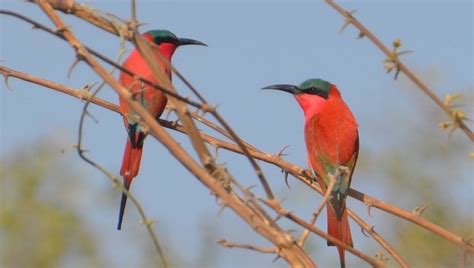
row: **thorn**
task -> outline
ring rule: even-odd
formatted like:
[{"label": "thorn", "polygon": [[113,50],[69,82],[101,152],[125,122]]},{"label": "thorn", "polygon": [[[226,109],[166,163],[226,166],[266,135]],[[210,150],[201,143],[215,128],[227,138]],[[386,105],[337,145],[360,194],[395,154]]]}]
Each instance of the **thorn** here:
[{"label": "thorn", "polygon": [[361,231],[366,237],[370,237],[366,232],[366,230],[365,229],[361,227]]},{"label": "thorn", "polygon": [[288,171],[284,171],[282,170],[284,173],[285,174],[284,177],[285,182],[288,188],[291,189],[291,188],[288,181],[289,173]]},{"label": "thorn", "polygon": [[420,216],[421,216],[421,214],[431,205],[427,204],[425,204],[414,208],[412,211],[412,213],[417,215]]},{"label": "thorn", "polygon": [[450,105],[452,104],[451,103],[458,99],[462,96],[462,94],[456,93],[454,94],[446,94],[444,100],[444,104],[448,106],[454,107]]},{"label": "thorn", "polygon": [[90,112],[86,110],[87,111],[84,111],[86,116],[89,116],[96,124],[100,122],[90,113]]},{"label": "thorn", "polygon": [[180,119],[179,118],[174,121],[172,121],[172,125],[173,127],[177,127],[179,125]]},{"label": "thorn", "polygon": [[368,204],[367,205],[367,212],[370,217],[372,217],[371,212],[371,208],[374,206],[370,203]]},{"label": "thorn", "polygon": [[370,231],[373,232],[374,232],[375,228],[374,230],[375,226],[376,225],[371,225],[369,228]]},{"label": "thorn", "polygon": [[279,254],[278,256],[277,256],[273,259],[272,263],[274,263],[281,258]]},{"label": "thorn", "polygon": [[287,155],[287,154],[283,152],[288,148],[289,148],[289,145],[285,145],[279,152],[274,155],[279,159],[282,159],[282,157]]},{"label": "thorn", "polygon": [[282,218],[282,215],[278,214],[274,220],[275,223]]},{"label": "thorn", "polygon": [[353,23],[353,18],[352,14],[353,14],[358,11],[355,8],[354,10],[348,11],[346,13],[345,18],[345,22],[343,26],[341,28],[339,33],[342,34],[346,27]]},{"label": "thorn", "polygon": [[11,91],[13,91],[13,90],[10,86],[9,81],[8,79],[12,76],[8,74],[4,74],[4,82],[7,88]]},{"label": "thorn", "polygon": [[148,25],[150,23],[140,22],[142,23],[138,23],[136,24],[137,28],[141,27],[142,26]]},{"label": "thorn", "polygon": [[366,36],[365,35],[363,32],[359,32],[358,37],[357,35],[357,39],[361,39]]},{"label": "thorn", "polygon": [[215,150],[214,154],[215,152],[215,157],[218,158],[219,153],[218,153],[220,148],[222,148],[218,145],[214,145],[215,146]]},{"label": "thorn", "polygon": [[398,63],[397,66],[396,71],[394,76],[394,80],[397,80],[398,76],[400,72],[400,68],[398,67]]},{"label": "thorn", "polygon": [[227,209],[228,205],[224,204],[222,205],[221,206],[221,207],[218,212],[217,215],[220,216],[225,209],[226,207]]},{"label": "thorn", "polygon": [[74,61],[70,67],[67,74],[67,78],[69,79],[75,66],[80,62],[80,59],[77,55]]}]

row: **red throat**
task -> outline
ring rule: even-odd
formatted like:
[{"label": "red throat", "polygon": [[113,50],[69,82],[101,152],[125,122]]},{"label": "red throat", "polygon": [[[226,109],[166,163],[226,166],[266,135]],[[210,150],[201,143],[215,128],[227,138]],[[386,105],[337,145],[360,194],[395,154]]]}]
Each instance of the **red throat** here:
[{"label": "red throat", "polygon": [[167,59],[170,61],[177,47],[176,46],[176,45],[169,43],[163,43],[161,44],[160,44],[158,49],[161,55],[162,55]]},{"label": "red throat", "polygon": [[306,122],[321,111],[321,110],[325,105],[327,101],[327,100],[321,97],[316,95],[304,94],[294,94],[295,98],[300,106],[302,108],[305,115],[305,122]]}]

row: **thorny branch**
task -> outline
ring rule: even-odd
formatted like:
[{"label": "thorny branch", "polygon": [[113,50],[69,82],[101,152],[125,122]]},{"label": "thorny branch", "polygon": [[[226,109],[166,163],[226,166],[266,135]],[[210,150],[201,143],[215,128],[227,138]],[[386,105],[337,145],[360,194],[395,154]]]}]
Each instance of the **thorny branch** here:
[{"label": "thorny branch", "polygon": [[236,195],[229,191],[218,181],[214,177],[201,167],[195,161],[155,120],[142,106],[131,98],[131,94],[100,65],[95,60],[76,38],[69,29],[65,27],[61,19],[54,11],[45,0],[39,0],[38,3],[58,28],[62,30],[63,35],[76,51],[79,58],[84,61],[122,97],[135,112],[139,115],[143,122],[148,125],[151,134],[161,142],[170,152],[179,161],[197,178],[217,195],[220,197],[222,202],[233,210],[257,232],[276,245],[279,249],[278,254],[293,266],[310,267],[316,266],[311,259],[297,244],[293,243],[293,238],[272,221],[263,210],[256,215],[256,209],[249,206]]},{"label": "thorny branch", "polygon": [[383,263],[368,256],[362,252],[354,248],[349,246],[343,242],[339,240],[310,224],[306,222],[293,213],[279,206],[279,204],[274,202],[273,203],[266,200],[260,200],[264,203],[271,208],[277,213],[283,217],[285,217],[312,232],[338,246],[342,247],[356,256],[364,260],[369,263],[374,267],[384,267]]},{"label": "thorny branch", "polygon": [[[206,112],[211,113],[224,128],[241,149],[250,162],[266,193],[268,198],[273,199],[274,197],[263,172],[257,162],[251,156],[242,140],[216,110],[212,107],[189,81],[175,68],[165,59],[162,56],[161,59],[203,103],[201,104],[195,102],[176,94],[175,90],[164,87],[137,76],[132,72],[116,64],[97,52],[85,46],[84,46],[90,53],[111,65],[130,75],[133,75],[143,82],[157,89],[162,91],[168,95]],[[68,4],[60,3],[56,1],[49,0],[50,4],[56,9],[69,13],[77,11],[78,16],[94,25],[135,43],[137,39],[133,37],[134,28],[128,25],[114,21],[110,21],[91,10],[75,3],[71,0]],[[42,25],[14,12],[0,10],[0,13],[6,14],[20,18],[34,25],[38,28],[64,39],[61,31],[53,31]],[[199,148],[198,152],[205,152],[205,150],[194,133],[191,121],[184,124],[192,131],[190,137],[194,146]],[[202,160],[206,162],[212,160],[201,154]],[[133,22],[132,26],[136,26]],[[179,116],[180,111],[177,111]]]},{"label": "thorny branch", "polygon": [[349,217],[350,217],[362,228],[362,232],[368,234],[373,237],[375,241],[376,241],[395,259],[400,265],[400,267],[407,268],[410,266],[408,264],[382,236],[376,232],[374,226],[371,226],[364,221],[355,213],[349,209],[347,210]]},{"label": "thorny branch", "polygon": [[97,90],[87,99],[82,111],[79,123],[78,138],[78,143],[76,148],[79,155],[84,161],[97,169],[103,173],[106,177],[110,179],[113,185],[117,185],[122,192],[126,194],[128,198],[137,209],[144,225],[145,225],[148,232],[152,240],[161,262],[164,268],[168,267],[165,255],[163,251],[157,236],[152,225],[155,222],[147,217],[144,209],[140,203],[124,186],[120,179],[103,167],[85,155],[85,151],[82,147],[82,140],[85,116],[89,113],[87,109],[90,103],[95,99],[95,95],[100,90]]},{"label": "thorny branch", "polygon": [[[199,134],[204,141],[218,148],[222,148],[237,153],[245,155],[244,151],[247,150],[247,157],[258,159],[272,164],[278,166],[305,183],[314,190],[322,194],[318,186],[314,184],[310,176],[305,173],[303,169],[285,161],[271,154],[265,153],[248,144],[243,141],[240,146],[218,139],[201,132]],[[464,249],[468,252],[474,252],[474,247],[464,239],[428,221],[420,216],[388,204],[359,192],[355,190],[351,189],[349,194],[356,199],[363,202],[369,207],[376,207],[392,214],[400,217],[419,225],[432,232],[450,241]],[[48,87],[81,99],[85,99],[93,103],[113,111],[118,111],[117,106],[90,95],[90,93],[83,90],[77,90],[52,82],[41,79],[0,66],[0,73],[3,73],[6,82],[9,77],[17,77],[21,79]],[[228,202],[229,198],[225,193],[218,190],[220,185],[215,185],[205,178],[209,179],[190,158],[183,156],[182,162],[184,166],[222,199],[224,206],[229,206],[258,232],[259,225],[242,216],[245,212],[239,211],[240,207],[233,202]],[[381,236],[376,233],[372,227],[365,223],[350,210],[349,215],[368,233],[378,242],[405,268],[406,264],[390,246],[385,242]],[[63,34],[69,30],[66,28],[57,27],[62,31],[51,31],[46,27],[39,24],[30,19],[10,11],[0,10],[1,13],[15,16],[32,24],[46,31],[63,39],[67,39]],[[151,81],[142,81],[179,99],[188,104],[198,108],[202,108],[201,104],[190,100],[172,92],[168,92],[159,86],[150,82]],[[228,138],[232,137],[227,129],[223,129],[209,121],[199,120],[200,121]],[[188,130],[172,122],[160,120],[160,123],[167,128],[171,128],[184,133]],[[128,29],[125,31],[117,31],[122,24],[110,28],[114,34],[125,36],[130,39],[131,35],[127,37]],[[169,145],[173,148],[168,147],[174,156],[185,154],[179,146],[175,144],[177,146]],[[172,141],[163,138],[164,133],[151,132],[161,142],[165,144],[172,144]],[[87,48],[85,49],[114,67],[115,65],[93,50]],[[83,18],[90,18],[91,11],[86,9],[81,11]],[[274,202],[264,201],[272,207],[281,209],[278,202]],[[98,16],[102,29],[106,23],[110,25],[109,21]],[[146,123],[153,129],[154,124],[145,117],[142,119]],[[280,249],[281,245],[264,235]],[[120,93],[120,86],[115,84],[116,86],[110,85]],[[252,208],[250,214],[258,212],[258,208]],[[281,252],[277,251],[277,254],[285,258],[285,252]],[[83,51],[78,51],[78,55],[83,57]],[[111,80],[104,79],[111,85]],[[203,100],[201,95],[197,95],[199,99]],[[116,66],[124,72],[128,71]],[[97,25],[91,20],[85,20]],[[241,201],[248,206],[248,202]],[[133,102],[129,97],[128,101]],[[198,115],[193,115],[195,119]],[[230,201],[234,201],[231,196]],[[309,223],[303,222],[310,226]],[[77,50],[79,49],[73,45]]]},{"label": "thorny branch", "polygon": [[[81,44],[69,30],[64,24],[60,18],[56,15],[54,11],[48,3],[44,0],[39,0],[38,4],[41,8],[50,18],[58,28],[62,31],[64,36],[70,43],[75,49],[77,53],[79,58],[89,59],[88,63],[92,66],[96,66],[95,70],[106,80],[110,75],[105,69],[101,68],[97,64],[93,59],[90,59],[90,57],[86,50],[83,48]],[[151,227],[151,221],[148,221],[146,216],[143,210],[137,200],[132,201],[138,209],[141,215],[145,219],[145,224],[150,235],[157,250],[163,265],[166,267],[167,265],[162,249],[156,235]],[[82,114],[80,122],[78,151],[80,156],[87,162],[100,170],[105,174],[108,174],[108,171],[107,171],[94,162],[85,157],[81,148],[82,134],[82,123],[87,112],[87,107],[90,102],[86,102],[86,104],[83,109],[83,114]],[[117,179],[114,177],[113,181],[117,184]],[[123,185],[119,183],[120,187],[124,189]],[[124,192],[130,196],[130,194],[126,191]]]},{"label": "thorny branch", "polygon": [[271,253],[275,254],[277,251],[277,249],[273,248],[265,248],[252,245],[236,243],[230,242],[226,240],[223,239],[216,242],[220,245],[224,247],[231,248],[239,248],[253,250],[262,253]]},{"label": "thorny branch", "polygon": [[413,82],[445,112],[466,135],[474,143],[474,134],[464,122],[462,118],[458,118],[453,110],[447,105],[417,76],[415,74],[410,68],[401,61],[398,55],[394,55],[393,51],[383,44],[377,36],[376,36],[354,17],[352,13],[347,11],[337,4],[332,0],[325,0],[328,4],[344,17],[346,22],[345,26],[351,24],[357,28],[361,33],[362,36],[366,36],[373,43],[390,59],[396,64],[398,70],[402,72]]},{"label": "thorny branch", "polygon": [[[432,223],[420,216],[387,203],[353,189],[349,189],[349,195],[357,200],[362,202],[370,208],[375,207],[414,223],[438,235],[469,252],[474,253],[474,247],[470,244],[465,242],[465,239],[438,226]],[[306,173],[304,169],[288,162],[272,154],[263,152],[257,149],[250,149],[251,155],[257,159],[274,165],[291,174],[298,179],[314,190],[322,194],[323,193],[319,186],[313,183],[313,179]],[[37,84],[47,87],[52,84],[56,85],[52,89],[59,91],[77,98],[82,99],[83,94],[81,90],[75,90],[62,85],[4,67],[0,65],[0,72],[6,77],[14,77]],[[239,147],[234,144],[221,140],[201,132],[204,141],[216,147],[231,151],[235,153],[242,154]],[[94,97],[90,101],[102,107],[119,113],[118,106],[105,101],[99,98]],[[184,133],[187,133],[181,126],[172,122],[160,119],[159,123],[165,127]],[[349,216],[352,214],[349,211]]]}]

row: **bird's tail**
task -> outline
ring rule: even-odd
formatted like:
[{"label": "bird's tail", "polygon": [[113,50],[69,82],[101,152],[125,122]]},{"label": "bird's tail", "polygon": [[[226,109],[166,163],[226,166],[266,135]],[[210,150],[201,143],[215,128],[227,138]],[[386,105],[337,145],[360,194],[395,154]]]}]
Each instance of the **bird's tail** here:
[{"label": "bird's tail", "polygon": [[[347,212],[344,207],[341,217],[338,219],[335,212],[328,202],[327,208],[328,222],[328,234],[338,239],[348,245],[352,247],[353,245]],[[338,250],[341,268],[345,268],[345,252],[344,248],[337,246],[337,250]],[[328,246],[334,246],[334,244],[328,241]]]},{"label": "bird's tail", "polygon": [[[123,182],[125,189],[129,190],[132,181],[137,175],[139,170],[143,148],[141,140],[138,144],[136,143],[132,144],[128,138],[125,149],[120,173],[123,178]],[[119,218],[117,228],[119,231],[121,228],[124,212],[127,200],[127,195],[124,193],[122,193],[120,205]],[[133,146],[137,144],[139,146]]]}]

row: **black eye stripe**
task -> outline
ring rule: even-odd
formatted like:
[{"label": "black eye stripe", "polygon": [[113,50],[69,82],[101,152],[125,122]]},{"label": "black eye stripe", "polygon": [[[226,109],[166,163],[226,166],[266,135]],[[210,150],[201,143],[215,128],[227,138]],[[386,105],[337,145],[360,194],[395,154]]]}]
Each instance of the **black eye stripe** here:
[{"label": "black eye stripe", "polygon": [[313,95],[317,95],[326,99],[327,99],[329,94],[327,92],[320,88],[316,87],[311,87],[304,90],[303,91],[304,93]]},{"label": "black eye stripe", "polygon": [[308,89],[307,90],[308,93],[313,93],[315,94],[322,91],[321,89],[314,87],[312,87]]},{"label": "black eye stripe", "polygon": [[154,43],[160,45],[158,44],[165,43],[177,43],[177,40],[176,40],[172,38],[155,38],[154,41]]}]

